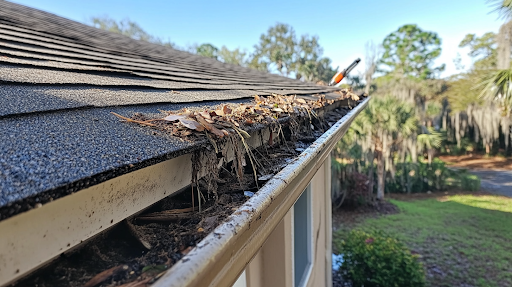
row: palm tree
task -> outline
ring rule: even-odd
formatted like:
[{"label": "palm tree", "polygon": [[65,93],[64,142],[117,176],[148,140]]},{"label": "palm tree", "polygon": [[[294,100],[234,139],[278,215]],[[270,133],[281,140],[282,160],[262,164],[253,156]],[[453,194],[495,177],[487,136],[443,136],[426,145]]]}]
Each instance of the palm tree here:
[{"label": "palm tree", "polygon": [[[362,149],[372,151],[377,161],[377,199],[384,199],[386,161],[388,170],[393,161],[394,153],[404,140],[414,134],[417,128],[417,120],[413,107],[393,97],[388,96],[383,98],[375,98],[371,101],[366,109],[362,111],[357,120],[351,125],[364,148]],[[369,162],[372,166],[374,162]]]},{"label": "palm tree", "polygon": [[492,100],[497,101],[508,115],[510,114],[510,109],[512,106],[512,69],[503,69],[505,70],[500,70],[492,74],[482,81],[477,87],[483,87],[480,97],[481,97],[487,100]]},{"label": "palm tree", "polygon": [[498,12],[502,18],[507,19],[512,19],[512,0],[493,0],[489,2],[495,2],[492,6],[496,7],[495,8],[494,12]]},{"label": "palm tree", "polygon": [[501,27],[497,38],[498,44],[498,70],[490,73],[488,77],[484,78],[477,87],[483,87],[480,97],[485,99],[498,101],[508,116],[512,101],[512,91],[511,87],[512,77],[512,71],[510,68],[510,58],[512,38],[512,20],[512,0],[493,0],[490,2],[494,2],[495,12],[499,13],[501,17],[507,21]]},{"label": "palm tree", "polygon": [[428,128],[422,127],[423,133],[417,136],[417,142],[418,148],[420,152],[427,151],[428,159],[428,164],[431,165],[435,150],[440,147],[442,143],[443,137],[442,133],[436,131],[431,127]]}]

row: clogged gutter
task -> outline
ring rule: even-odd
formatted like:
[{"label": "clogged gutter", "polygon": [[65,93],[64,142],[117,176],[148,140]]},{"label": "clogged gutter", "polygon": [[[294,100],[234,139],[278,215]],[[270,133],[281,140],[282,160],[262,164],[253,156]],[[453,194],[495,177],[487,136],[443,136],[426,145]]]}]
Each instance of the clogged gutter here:
[{"label": "clogged gutter", "polygon": [[[17,286],[146,286],[158,279],[163,273],[185,255],[210,232],[254,194],[258,192],[258,187],[262,185],[308,146],[328,128],[347,113],[347,109],[339,108],[323,116],[316,116],[315,110],[333,103],[323,98],[313,101],[275,95],[267,98],[256,98],[254,104],[242,105],[224,105],[210,111],[198,110],[194,111],[184,110],[165,113],[164,117],[155,120],[139,114],[125,120],[169,132],[186,140],[206,140],[205,148],[193,154],[194,166],[193,184],[178,195],[163,200],[144,212],[126,220],[71,254],[67,254],[57,261],[15,284]],[[268,125],[272,131],[262,142],[267,143],[255,149],[247,144],[249,134],[255,135],[257,129]],[[340,98],[355,97],[346,89]],[[231,149],[233,154],[230,160],[222,160],[228,157]],[[201,172],[206,166],[206,172]],[[199,212],[199,202],[202,208]]]}]

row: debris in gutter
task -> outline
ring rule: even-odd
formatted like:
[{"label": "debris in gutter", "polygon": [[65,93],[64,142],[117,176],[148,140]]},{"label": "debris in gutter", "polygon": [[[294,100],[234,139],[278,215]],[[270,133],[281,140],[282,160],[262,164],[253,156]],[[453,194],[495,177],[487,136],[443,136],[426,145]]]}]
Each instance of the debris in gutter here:
[{"label": "debris in gutter", "polygon": [[102,272],[98,274],[88,281],[84,286],[85,287],[93,287],[103,282],[117,273],[118,273],[124,270],[128,270],[129,266],[125,265],[121,265],[119,266],[113,267]]},{"label": "debris in gutter", "polygon": [[[251,196],[256,195],[260,186],[269,180],[311,144],[322,132],[323,127],[330,126],[347,113],[346,109],[340,108],[320,118],[313,110],[301,117],[292,114],[273,117],[269,125],[274,133],[272,145],[269,145],[269,134],[253,129],[244,130],[249,127],[243,122],[239,122],[237,129],[251,132],[252,137],[262,139],[263,145],[255,149],[248,145],[254,159],[251,163],[250,156],[242,142],[243,134],[238,134],[233,127],[226,136],[219,137],[206,129],[201,132],[182,127],[189,132],[187,140],[203,139],[203,148],[193,153],[193,170],[196,174],[196,179],[188,190],[163,200],[130,221],[131,226],[120,224],[78,249],[61,257],[58,261],[15,284],[14,286],[82,286],[90,280],[113,266],[129,266],[129,270],[122,270],[105,279],[96,287],[117,286],[133,287],[138,286],[148,286],[160,277],[163,272],[148,272],[149,268],[157,266],[170,268],[183,257],[198,243],[234,212]],[[181,125],[180,118],[174,121],[150,120],[142,115],[137,115],[132,119],[142,122],[155,124],[152,128],[163,130],[171,126],[169,132]],[[213,110],[219,110],[219,114],[232,115],[236,112],[236,106],[225,105]],[[227,162],[228,150],[234,157],[232,161]],[[206,121],[207,117],[204,111],[197,111]],[[151,249],[145,248],[140,239],[148,243]],[[166,112],[166,117],[178,114],[182,111],[172,113]],[[215,143],[214,147],[207,138],[206,132]],[[210,118],[215,119],[217,112],[213,115],[209,112]],[[253,125],[261,124],[253,119]],[[309,127],[312,123],[315,127],[314,131]],[[135,237],[132,228],[137,231]],[[199,179],[199,174],[206,175]],[[199,201],[202,208],[199,212]],[[268,111],[273,115],[277,112]],[[105,255],[100,258],[97,254]]]},{"label": "debris in gutter", "polygon": [[[250,137],[245,128],[259,123],[269,125],[275,123],[276,119],[289,116],[293,114],[297,116],[316,117],[314,109],[323,107],[331,104],[336,100],[330,99],[326,99],[324,95],[317,95],[319,100],[306,100],[295,95],[287,96],[272,94],[272,96],[265,97],[255,96],[253,104],[225,104],[213,110],[193,111],[185,108],[176,113],[163,111],[167,115],[162,118],[150,118],[141,114],[137,114],[130,118],[111,112],[111,113],[125,121],[158,128],[178,137],[188,139],[192,134],[199,138],[213,134],[217,139],[232,134],[240,133],[244,138]],[[359,97],[353,93],[351,89],[343,89],[337,92],[340,96],[339,100],[349,98],[354,99]]]}]

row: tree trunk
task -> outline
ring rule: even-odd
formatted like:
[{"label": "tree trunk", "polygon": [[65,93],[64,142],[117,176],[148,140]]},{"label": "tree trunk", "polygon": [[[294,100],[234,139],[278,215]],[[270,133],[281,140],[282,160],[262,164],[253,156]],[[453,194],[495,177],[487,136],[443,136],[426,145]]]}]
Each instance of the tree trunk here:
[{"label": "tree trunk", "polygon": [[373,152],[370,152],[369,155],[369,161],[370,167],[368,173],[369,180],[368,187],[369,194],[373,196],[371,197],[373,198],[374,179],[374,156]]},{"label": "tree trunk", "polygon": [[487,143],[485,144],[486,154],[489,155],[490,151],[490,145]]},{"label": "tree trunk", "polygon": [[406,175],[407,183],[407,192],[409,195],[412,191],[412,184],[411,171],[411,167],[413,167],[413,164],[409,163],[407,163],[407,177]]},{"label": "tree trunk", "polygon": [[497,48],[497,69],[508,69],[510,66],[511,41],[512,35],[512,20],[500,26],[499,32],[497,38],[498,47]]},{"label": "tree trunk", "polygon": [[428,156],[428,164],[430,165],[432,164],[433,152],[434,152],[433,149],[429,149],[427,152]]},{"label": "tree trunk", "polygon": [[385,167],[384,160],[382,152],[379,151],[377,157],[377,170],[378,182],[377,199],[381,200],[384,199],[385,178]]}]

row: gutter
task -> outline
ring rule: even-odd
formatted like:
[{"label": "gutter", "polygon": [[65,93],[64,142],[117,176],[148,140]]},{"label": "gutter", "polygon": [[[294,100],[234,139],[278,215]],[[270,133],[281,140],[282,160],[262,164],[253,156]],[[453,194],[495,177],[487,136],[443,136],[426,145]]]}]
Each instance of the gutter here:
[{"label": "gutter", "polygon": [[308,148],[262,187],[259,191],[203,240],[192,250],[168,271],[156,282],[151,286],[156,287],[232,286],[239,276],[255,255],[275,228],[300,196],[335,145],[346,132],[357,115],[365,108],[369,101],[368,97],[329,129]]}]

